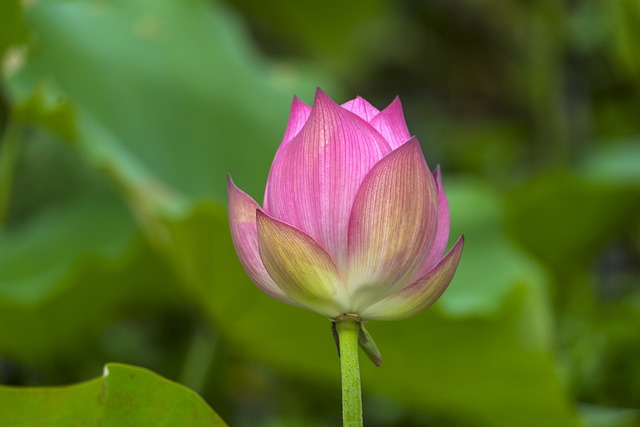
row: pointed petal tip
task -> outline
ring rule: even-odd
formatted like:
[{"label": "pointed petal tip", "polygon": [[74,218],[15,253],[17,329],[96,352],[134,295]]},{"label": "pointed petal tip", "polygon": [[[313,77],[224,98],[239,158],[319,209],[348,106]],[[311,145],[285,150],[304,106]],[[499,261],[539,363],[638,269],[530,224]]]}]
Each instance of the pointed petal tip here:
[{"label": "pointed petal tip", "polygon": [[317,87],[316,89],[314,101],[313,106],[314,108],[316,105],[325,106],[339,106],[328,94],[321,89],[322,88]]},{"label": "pointed petal tip", "polygon": [[384,108],[380,111],[385,112],[385,114],[389,114],[392,112],[396,114],[398,114],[402,117],[404,117],[402,103],[399,96],[395,96],[393,100]]},{"label": "pointed petal tip", "polygon": [[401,102],[398,96],[393,101],[376,116],[372,119],[371,123],[383,136],[390,144],[392,148],[396,148],[410,139],[411,135],[407,127]]},{"label": "pointed petal tip", "polygon": [[392,101],[385,109],[393,106],[395,108],[400,108],[401,111],[402,109],[402,103],[399,95],[396,95]]},{"label": "pointed petal tip", "polygon": [[456,267],[454,267],[454,271],[456,269],[458,264],[461,257],[464,246],[465,239],[463,233],[456,241],[445,256],[440,260],[439,264],[445,259],[449,257],[457,258],[457,261],[455,263]]},{"label": "pointed petal tip", "polygon": [[417,152],[419,152],[420,156],[424,157],[422,153],[422,149],[420,144],[416,136],[411,136],[407,141],[395,149],[395,151],[403,149],[410,150],[414,150]]},{"label": "pointed petal tip", "polygon": [[269,295],[288,304],[300,306],[280,289],[271,278],[265,268],[259,254],[255,213],[259,208],[256,202],[233,184],[229,176],[229,222],[232,239],[238,257],[245,270],[256,286]]},{"label": "pointed petal tip", "polygon": [[448,202],[446,201],[446,197],[444,194],[444,188],[442,178],[441,168],[439,164],[438,164],[433,171],[432,174],[437,186],[439,195],[441,193],[444,198],[443,202],[447,204],[446,208],[448,209]]},{"label": "pointed petal tip", "polygon": [[444,191],[444,186],[443,188],[441,169],[439,164],[438,163],[432,173],[432,174],[437,186],[438,190],[439,193]]},{"label": "pointed petal tip", "polygon": [[404,145],[411,143],[415,144],[419,147],[420,145],[418,139],[415,135],[413,135],[408,139]]},{"label": "pointed petal tip", "polygon": [[242,195],[251,198],[247,194],[236,185],[231,176],[231,174],[227,174],[227,186],[228,194],[230,197],[235,194],[240,194]]},{"label": "pointed petal tip", "polygon": [[[461,253],[464,245],[465,239],[464,233],[463,235],[462,233],[453,245],[449,250],[447,254],[443,257],[443,259],[456,252],[459,252],[458,257]],[[439,262],[443,261],[441,259]]]},{"label": "pointed petal tip", "polygon": [[[409,150],[413,151],[412,155],[418,156],[424,161],[427,166],[427,170],[430,172],[430,168],[422,150],[422,147],[417,137],[412,135],[408,140],[393,150],[396,151],[403,149]],[[437,184],[435,180],[435,176],[433,174],[429,173],[429,180]]]},{"label": "pointed petal tip", "polygon": [[315,96],[317,98],[324,96],[327,97],[329,96],[319,87],[316,87]]},{"label": "pointed petal tip", "polygon": [[373,118],[380,114],[380,111],[376,108],[368,101],[364,98],[358,95],[353,99],[341,104],[341,107],[355,114],[359,117],[364,120],[369,124]]},{"label": "pointed petal tip", "polygon": [[312,108],[302,101],[296,96],[294,96],[291,104],[288,121],[280,148],[277,150],[280,152],[284,146],[294,138],[300,131],[308,119]]},{"label": "pointed petal tip", "polygon": [[309,106],[296,95],[294,95],[292,101],[292,110],[295,108],[301,107],[305,107],[309,108]]},{"label": "pointed petal tip", "polygon": [[235,184],[230,174],[227,174],[227,193],[229,198],[230,198],[236,193],[241,191]]},{"label": "pointed petal tip", "polygon": [[340,107],[332,98],[319,88],[317,88],[309,116],[309,119],[314,121],[325,115],[328,111],[335,110],[339,109]]}]

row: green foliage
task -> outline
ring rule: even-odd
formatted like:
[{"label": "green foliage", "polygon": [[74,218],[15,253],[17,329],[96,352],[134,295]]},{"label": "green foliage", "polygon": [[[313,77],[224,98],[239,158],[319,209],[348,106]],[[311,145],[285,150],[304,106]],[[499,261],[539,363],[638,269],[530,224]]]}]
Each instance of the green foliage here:
[{"label": "green foliage", "polygon": [[104,426],[133,427],[167,425],[176,426],[227,426],[224,422],[218,417],[198,395],[185,387],[163,378],[145,369],[121,364],[107,364],[102,377],[82,383],[64,387],[50,388],[24,388],[0,386],[0,410],[5,425],[15,427],[27,427],[41,425],[56,427],[81,426]]},{"label": "green foliage", "polygon": [[[337,0],[331,0],[320,3],[307,3],[290,1],[254,2],[243,0],[233,0],[229,2],[242,10],[249,18],[255,21],[263,36],[275,39],[286,48],[306,57],[322,59],[324,65],[336,71],[344,71],[351,68],[362,66],[362,61],[367,62],[375,52],[372,48],[375,44],[371,43],[372,27],[384,23],[379,20],[380,15],[387,11],[389,0],[356,0],[348,2]],[[385,40],[375,40],[383,43]],[[296,34],[292,39],[291,34]]]},{"label": "green foliage", "polygon": [[[90,155],[99,150],[114,150],[144,161],[145,171],[171,189],[190,197],[214,195],[223,200],[226,189],[224,177],[229,170],[240,176],[252,172],[266,174],[272,146],[255,143],[259,140],[277,142],[280,130],[275,124],[286,113],[290,96],[276,90],[257,78],[261,64],[237,53],[247,49],[237,37],[229,37],[234,31],[222,10],[211,13],[203,1],[181,4],[166,0],[149,4],[142,2],[116,2],[100,5],[90,2],[36,4],[28,13],[28,21],[40,38],[49,42],[37,45],[31,54],[28,65],[11,83],[10,88],[17,99],[29,94],[38,81],[50,81],[64,90],[65,97],[73,102],[83,120],[77,123],[81,133],[78,143]],[[260,105],[268,99],[278,108],[259,110]],[[243,81],[243,90],[238,92],[232,84],[235,79]],[[252,127],[243,126],[244,117],[252,117]],[[108,135],[102,137],[94,135],[96,127]],[[106,137],[113,147],[96,147],[91,144],[107,144]],[[254,156],[240,155],[250,149]],[[86,44],[87,36],[93,43]]]},{"label": "green foliage", "polygon": [[[640,207],[640,185],[633,186],[608,185],[597,182],[590,182],[567,173],[560,172],[544,174],[522,186],[511,196],[510,223],[515,235],[529,246],[533,252],[556,269],[561,270],[588,262],[597,252],[603,246],[615,236],[619,236],[626,231],[627,224],[635,218]],[[554,244],[548,245],[551,240]]]},{"label": "green foliage", "polygon": [[[22,16],[20,2],[20,0],[7,0],[0,3],[0,58],[4,58],[6,52],[12,47],[18,47],[26,42],[28,33],[28,28]],[[7,67],[6,63],[2,66]]]},{"label": "green foliage", "polygon": [[[3,2],[0,8],[0,57],[3,63],[3,83],[0,206],[3,229],[0,235],[0,381],[33,384],[78,381],[110,359],[138,361],[171,377],[187,379],[235,425],[335,425],[330,409],[338,406],[338,362],[327,319],[272,300],[252,285],[236,258],[229,234],[225,202],[227,172],[258,201],[295,92],[308,102],[316,86],[379,100],[378,107],[401,94],[411,130],[422,140],[430,165],[441,163],[452,212],[452,237],[465,233],[466,245],[458,274],[442,299],[429,311],[406,321],[366,324],[384,357],[381,369],[362,359],[365,419],[369,426],[551,426],[626,427],[639,421],[640,369],[634,359],[640,350],[636,326],[640,320],[640,282],[637,267],[640,251],[638,139],[640,56],[634,46],[640,22],[638,2],[474,2],[326,2],[311,12],[306,4],[229,1],[242,15],[205,0]],[[0,412],[11,425],[28,425],[28,414],[49,414],[48,425],[79,423],[103,410],[105,425],[141,425],[131,416],[176,425],[217,425],[218,419],[194,394],[139,369],[110,364],[109,376],[66,388],[0,389]],[[199,345],[201,331],[215,330],[221,341],[211,362],[214,343]],[[270,62],[259,56],[253,42],[271,54]],[[156,329],[163,327],[165,340],[155,340]],[[133,404],[135,412],[122,406],[122,398]],[[250,24],[255,40],[241,26]]]}]

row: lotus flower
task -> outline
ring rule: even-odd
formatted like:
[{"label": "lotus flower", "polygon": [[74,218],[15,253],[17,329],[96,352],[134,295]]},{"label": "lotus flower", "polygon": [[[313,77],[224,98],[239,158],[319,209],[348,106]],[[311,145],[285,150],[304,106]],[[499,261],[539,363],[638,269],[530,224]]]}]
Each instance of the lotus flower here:
[{"label": "lotus flower", "polygon": [[398,97],[381,112],[360,96],[340,106],[318,88],[312,108],[294,97],[287,128],[270,170],[262,208],[249,196],[237,188],[229,177],[229,213],[232,238],[241,263],[255,284],[266,293],[283,302],[311,310],[333,319],[346,314],[365,320],[378,319],[391,320],[411,316],[430,306],[445,291],[457,267],[463,246],[463,237],[444,255],[449,236],[449,209],[438,167],[432,175],[424,158],[418,140],[409,134]]}]

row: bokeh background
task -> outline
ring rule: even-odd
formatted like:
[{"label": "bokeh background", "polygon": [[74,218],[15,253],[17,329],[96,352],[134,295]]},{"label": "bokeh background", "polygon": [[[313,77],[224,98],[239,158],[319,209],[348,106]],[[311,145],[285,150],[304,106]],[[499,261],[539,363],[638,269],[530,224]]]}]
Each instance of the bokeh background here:
[{"label": "bokeh background", "polygon": [[440,163],[452,211],[452,239],[465,232],[466,246],[458,273],[444,297],[427,312],[405,321],[368,323],[385,360],[381,369],[362,359],[365,419],[367,426],[582,427],[640,426],[640,3],[636,0],[328,0],[316,3],[190,0],[3,0],[0,6],[0,55],[2,62],[0,122],[0,384],[41,386],[67,384],[99,376],[105,363],[113,360],[146,367],[195,389],[232,426],[336,426],[340,419],[339,366],[327,319],[268,298],[252,285],[239,265],[230,242],[226,214],[226,175],[260,201],[270,163],[282,136],[293,94],[311,104],[317,85],[341,103],[361,94],[380,109],[400,95],[411,132],[418,136],[431,168]]}]

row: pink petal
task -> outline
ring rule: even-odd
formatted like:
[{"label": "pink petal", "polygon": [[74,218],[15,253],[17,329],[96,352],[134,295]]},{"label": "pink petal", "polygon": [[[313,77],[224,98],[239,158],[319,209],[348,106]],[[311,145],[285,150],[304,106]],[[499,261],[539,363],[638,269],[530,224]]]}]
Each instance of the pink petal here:
[{"label": "pink petal", "polygon": [[249,196],[237,188],[229,175],[228,180],[228,204],[230,227],[233,242],[240,261],[248,275],[259,288],[269,295],[289,304],[298,305],[281,290],[272,279],[266,270],[259,255],[256,219],[256,211],[260,206]]},{"label": "pink petal", "polygon": [[298,98],[294,96],[287,126],[282,143],[284,145],[295,137],[300,131],[307,120],[311,111],[310,107]]},{"label": "pink petal", "polygon": [[298,135],[280,150],[274,161],[267,184],[268,214],[300,229],[315,239],[327,250],[339,267],[346,264],[346,255],[348,220],[356,193],[364,177],[377,162],[390,151],[388,144],[369,124],[354,114],[340,107],[319,89],[309,118]]},{"label": "pink petal", "polygon": [[359,96],[354,99],[343,104],[342,103],[342,108],[347,109],[366,121],[370,122],[373,117],[377,116],[380,112],[377,108],[373,107],[370,103],[363,98]]},{"label": "pink petal", "polygon": [[427,166],[417,139],[411,140],[388,155],[376,164],[364,180],[355,200],[350,220],[348,245],[350,266],[348,286],[352,297],[353,309],[356,313],[377,301],[399,290],[410,282],[420,267],[432,246],[437,226],[437,191],[433,176]]},{"label": "pink petal", "polygon": [[388,141],[392,149],[395,149],[409,140],[411,136],[406,124],[400,99],[397,96],[392,103],[370,121],[371,125]]},{"label": "pink petal", "polygon": [[282,290],[290,297],[304,307],[324,315],[330,318],[334,318],[345,311],[348,306],[348,296],[340,278],[335,264],[327,252],[312,238],[297,228],[277,220],[258,210],[256,214],[260,255],[269,274]]},{"label": "pink petal", "polygon": [[439,166],[434,173],[438,191],[438,223],[436,235],[433,245],[424,263],[418,273],[417,277],[423,276],[437,264],[438,264],[445,252],[449,237],[450,227],[450,217],[449,206],[443,186],[442,179]]},{"label": "pink petal", "polygon": [[[287,126],[283,139],[274,159],[273,163],[276,163],[278,157],[282,155],[283,149],[300,131],[308,119],[311,109],[308,105],[295,96],[294,95]],[[269,185],[265,189],[264,200],[263,204],[265,212],[270,212],[268,190],[269,192]]]},{"label": "pink petal", "polygon": [[453,277],[459,263],[464,243],[464,237],[461,236],[446,256],[441,260],[439,264],[426,275],[401,291],[365,309],[361,314],[361,318],[367,320],[396,320],[412,316],[424,310],[434,303],[445,291]]}]

